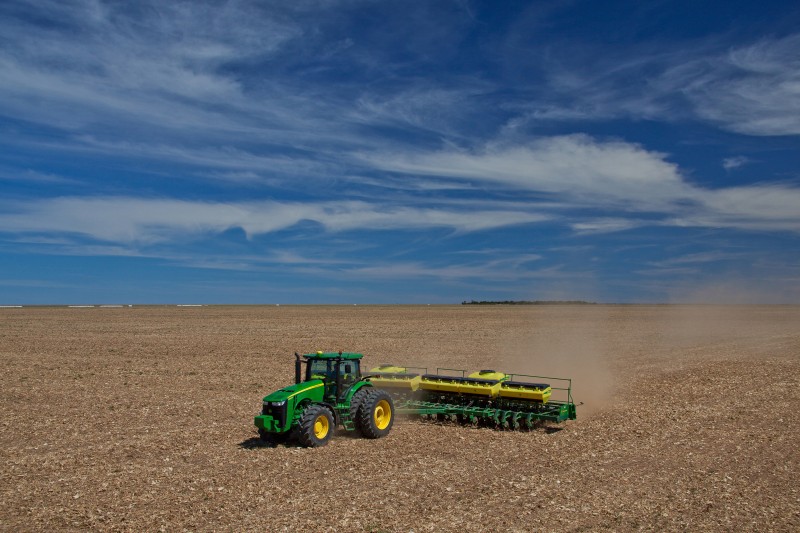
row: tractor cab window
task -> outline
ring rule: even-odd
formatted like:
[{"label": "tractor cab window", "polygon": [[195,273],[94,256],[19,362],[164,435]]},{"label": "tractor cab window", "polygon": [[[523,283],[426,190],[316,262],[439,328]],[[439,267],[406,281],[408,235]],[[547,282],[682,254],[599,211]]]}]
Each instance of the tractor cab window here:
[{"label": "tractor cab window", "polygon": [[318,379],[329,381],[335,379],[334,370],[331,360],[317,359],[311,359],[308,364],[307,369],[307,380]]},{"label": "tractor cab window", "polygon": [[348,361],[339,361],[339,372],[342,377],[342,383],[346,386],[352,385],[354,383],[359,380],[359,370],[358,361],[348,360]]}]

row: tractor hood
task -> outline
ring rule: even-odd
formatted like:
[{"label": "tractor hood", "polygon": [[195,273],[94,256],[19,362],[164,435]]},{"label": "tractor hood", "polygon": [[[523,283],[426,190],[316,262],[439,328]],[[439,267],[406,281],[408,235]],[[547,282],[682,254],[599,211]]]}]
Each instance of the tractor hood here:
[{"label": "tractor hood", "polygon": [[278,390],[270,394],[263,399],[264,402],[280,402],[285,401],[301,393],[315,389],[324,387],[323,380],[315,379],[300,383],[291,385]]}]

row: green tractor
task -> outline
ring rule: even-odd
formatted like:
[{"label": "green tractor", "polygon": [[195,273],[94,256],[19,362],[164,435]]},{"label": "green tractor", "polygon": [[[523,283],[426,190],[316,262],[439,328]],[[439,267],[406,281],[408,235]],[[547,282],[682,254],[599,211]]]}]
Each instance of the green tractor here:
[{"label": "green tractor", "polygon": [[294,437],[304,447],[316,447],[325,445],[330,439],[335,428],[340,425],[346,430],[358,430],[362,436],[373,439],[386,436],[391,429],[394,419],[394,406],[391,396],[383,390],[374,388],[372,384],[361,377],[360,367],[361,353],[321,352],[301,356],[295,352],[295,384],[276,391],[263,398],[262,413],[253,420],[262,441],[270,445],[275,445]]}]

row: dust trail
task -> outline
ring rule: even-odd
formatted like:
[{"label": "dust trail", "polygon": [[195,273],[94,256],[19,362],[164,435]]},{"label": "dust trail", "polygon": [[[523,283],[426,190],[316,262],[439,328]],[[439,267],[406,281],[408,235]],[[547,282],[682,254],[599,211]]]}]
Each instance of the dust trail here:
[{"label": "dust trail", "polygon": [[[519,337],[502,341],[499,348],[498,369],[508,373],[519,373],[572,379],[572,396],[576,404],[583,403],[578,409],[578,416],[586,416],[602,409],[611,402],[615,380],[610,368],[606,345],[592,326],[596,327],[599,322],[595,315],[586,321],[540,324],[534,318],[529,331]],[[566,399],[563,391],[554,391],[552,399]],[[565,383],[550,380],[551,386],[566,387]]]},{"label": "dust trail", "polygon": [[668,293],[668,302],[679,304],[736,305],[758,305],[771,304],[794,305],[800,303],[800,280],[795,273],[786,276],[778,282],[775,280],[729,273],[719,274],[712,280],[704,279],[675,285]]}]

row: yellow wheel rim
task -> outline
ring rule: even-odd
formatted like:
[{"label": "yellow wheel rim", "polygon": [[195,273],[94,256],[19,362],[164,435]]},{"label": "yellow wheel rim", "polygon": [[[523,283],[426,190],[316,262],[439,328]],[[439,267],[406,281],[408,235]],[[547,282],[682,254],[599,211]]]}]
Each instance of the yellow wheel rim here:
[{"label": "yellow wheel rim", "polygon": [[380,431],[387,428],[391,420],[392,414],[391,406],[387,400],[380,400],[376,406],[374,413],[374,418],[375,424]]},{"label": "yellow wheel rim", "polygon": [[321,439],[325,438],[329,431],[329,423],[328,418],[324,415],[319,415],[315,422],[313,430],[316,438]]}]

